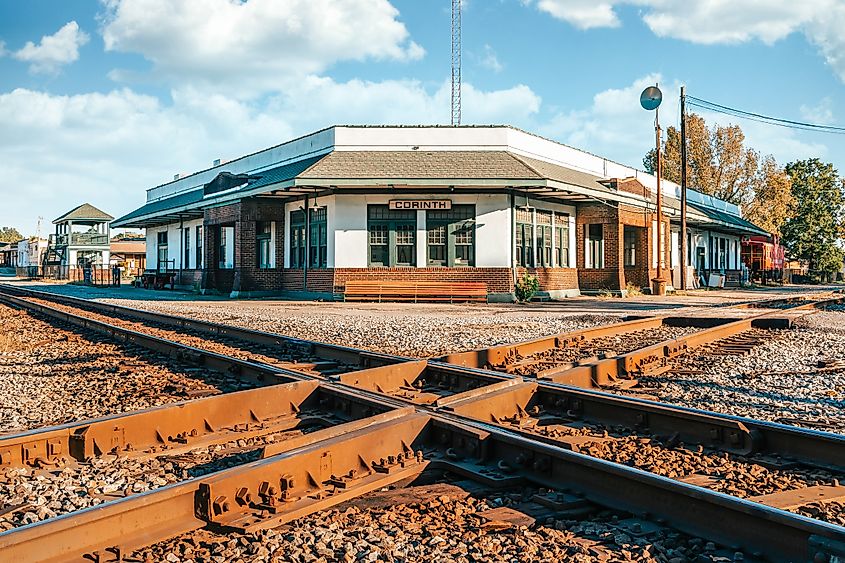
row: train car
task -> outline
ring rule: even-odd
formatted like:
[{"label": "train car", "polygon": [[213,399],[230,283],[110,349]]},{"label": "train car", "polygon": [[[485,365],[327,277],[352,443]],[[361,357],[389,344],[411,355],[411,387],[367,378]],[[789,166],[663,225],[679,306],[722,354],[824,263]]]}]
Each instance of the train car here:
[{"label": "train car", "polygon": [[770,282],[782,283],[784,274],[785,260],[785,249],[776,235],[769,236],[757,236],[743,237],[741,245],[741,259],[748,271],[750,280],[766,284]]}]

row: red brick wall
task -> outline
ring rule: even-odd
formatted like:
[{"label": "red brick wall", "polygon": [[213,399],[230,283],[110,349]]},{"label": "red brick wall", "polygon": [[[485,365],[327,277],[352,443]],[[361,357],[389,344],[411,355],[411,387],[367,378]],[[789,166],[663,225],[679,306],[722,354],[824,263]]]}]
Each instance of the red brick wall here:
[{"label": "red brick wall", "polygon": [[518,268],[517,275],[521,276],[526,273],[537,276],[540,286],[540,291],[548,291],[574,289],[579,289],[578,271],[574,268]]}]

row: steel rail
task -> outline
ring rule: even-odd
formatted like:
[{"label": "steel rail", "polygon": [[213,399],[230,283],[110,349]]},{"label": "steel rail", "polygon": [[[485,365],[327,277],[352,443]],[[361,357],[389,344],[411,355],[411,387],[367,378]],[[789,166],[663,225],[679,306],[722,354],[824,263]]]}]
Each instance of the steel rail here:
[{"label": "steel rail", "polygon": [[275,333],[196,319],[124,306],[27,288],[16,287],[8,284],[0,283],[0,292],[33,297],[90,310],[97,313],[122,315],[139,320],[157,323],[185,330],[190,330],[215,336],[240,340],[248,343],[273,347],[309,347],[315,356],[325,359],[338,361],[364,368],[406,361],[410,358],[358,349],[351,347],[292,337]]},{"label": "steel rail", "polygon": [[[819,553],[823,555],[840,556],[845,555],[845,551],[841,550],[844,544],[842,536],[842,528],[831,527],[805,518],[798,517],[793,514],[787,513],[779,510],[762,508],[759,505],[742,500],[740,504],[744,503],[748,505],[745,511],[747,518],[751,519],[749,522],[750,529],[756,527],[758,528],[764,524],[758,522],[761,511],[768,515],[764,520],[771,521],[771,510],[775,510],[774,520],[780,520],[778,525],[785,526],[784,530],[775,530],[779,537],[788,538],[790,543],[794,548],[790,553],[794,554],[799,552],[805,554],[798,557],[804,557],[813,558],[809,555],[805,555],[812,549],[818,549]],[[510,439],[520,439],[519,435],[510,431],[493,426],[488,423],[465,421],[458,422],[446,413],[439,414],[436,413],[427,415],[433,419],[442,422],[442,424],[450,425],[460,424],[464,429],[463,434],[465,434],[467,429],[478,428],[478,425],[485,429],[485,433],[495,436],[504,436]],[[681,524],[678,525],[679,529],[686,529],[681,526],[692,526],[692,529],[700,529],[694,526],[704,526],[704,531],[698,533],[710,536],[714,522],[707,518],[703,519],[697,523],[693,522],[689,522],[690,518],[684,518],[683,512],[688,510],[690,501],[688,500],[673,507],[669,504],[663,507],[664,511],[658,510],[653,512],[653,514],[660,514],[668,511],[680,511],[680,513],[671,517],[674,526],[676,522],[675,518],[678,517]],[[715,495],[725,497],[724,501],[731,505],[731,510],[737,510],[737,499],[688,485],[668,481],[677,485],[683,485],[682,489],[683,493],[681,497],[690,497],[691,492],[700,495],[704,494],[711,502],[713,499],[707,495]],[[619,506],[619,499],[615,498],[611,501],[601,501],[601,491],[594,488],[587,487],[585,483],[580,483],[580,486],[587,490],[587,496],[596,499],[602,504],[606,504],[610,506]],[[750,533],[746,536],[741,537],[739,542],[726,540],[725,543],[746,546],[754,547],[755,542],[759,540],[759,536],[755,536],[754,533]],[[454,458],[455,454],[454,452],[469,443],[465,435],[452,444],[452,447],[447,449],[444,455],[449,459]],[[540,444],[538,440],[534,437],[530,439],[520,437],[535,447],[544,447],[549,448],[554,452],[565,452],[562,448],[551,445]],[[634,507],[633,510],[642,510],[643,504],[648,505],[648,499],[653,498],[646,494],[646,498],[637,500],[633,502]],[[737,535],[742,535],[731,525],[729,530],[723,530],[718,533],[725,533],[732,540],[737,540]],[[496,393],[512,385],[504,379],[502,384],[493,384]],[[771,556],[776,560],[787,560],[783,555],[786,551],[780,551],[780,546]],[[520,464],[520,459],[524,460],[526,458],[517,456],[514,460],[515,465],[509,465],[508,461],[504,461],[505,467],[515,468]],[[465,392],[480,397],[484,394],[482,389],[473,389]],[[609,465],[617,470],[630,471],[639,471],[626,468],[607,462],[602,462]],[[635,489],[640,490],[636,487],[632,487],[631,479],[631,475],[627,474],[627,480],[623,485],[629,489]],[[802,524],[810,524],[809,532],[806,526],[797,526],[795,518],[805,521]],[[489,479],[489,467],[484,475],[476,474],[476,478]],[[542,468],[543,463],[530,465],[535,470]],[[762,548],[761,553],[767,553],[768,547],[757,545],[756,547]],[[154,533],[152,536],[147,537],[146,541],[158,539]],[[658,480],[663,479],[647,473],[645,475]],[[630,501],[628,497],[637,496],[634,492],[630,492],[626,498]],[[241,466],[233,470],[247,470],[246,466]],[[834,529],[836,533],[830,537],[830,528]],[[723,510],[718,516],[722,518],[726,517]],[[13,531],[14,534],[32,527],[27,527],[17,531]],[[8,532],[0,536],[0,541],[3,541],[3,536],[13,532]],[[155,520],[147,523],[152,526],[156,525]],[[123,502],[135,499],[131,497],[122,501],[117,502]],[[60,519],[46,521],[45,524],[60,520]],[[368,392],[364,391],[369,395],[377,395],[377,393]],[[573,452],[566,453],[577,456],[581,455]],[[595,462],[601,462],[593,458],[586,458]],[[766,524],[770,528],[775,528],[774,524]],[[428,407],[416,407],[419,409],[428,410]],[[450,400],[446,399],[441,402],[448,404]],[[567,478],[572,478],[571,474],[567,471]],[[579,465],[585,463],[590,464],[582,459]],[[786,524],[781,520],[785,517],[787,520]],[[213,500],[211,500],[211,507],[213,513]],[[325,384],[329,386],[334,386],[339,384]],[[444,444],[442,436],[439,443]],[[736,517],[735,522],[743,519]],[[489,445],[486,450],[489,455]],[[501,462],[497,467],[502,468]],[[388,403],[393,401],[385,399]],[[457,466],[452,469],[458,470]],[[495,441],[489,443],[499,443]],[[706,494],[700,492],[704,490]],[[801,529],[796,531],[796,527]],[[717,535],[712,537],[722,537]],[[473,371],[482,371],[480,370],[470,370]],[[452,454],[448,453],[451,449]],[[660,405],[658,402],[654,405]],[[725,522],[724,519],[719,522]],[[450,443],[447,439],[445,442]],[[460,399],[456,402],[460,403]],[[447,416],[444,420],[443,416]],[[413,474],[412,470],[409,474]],[[0,542],[0,546],[4,545]]]},{"label": "steel rail", "polygon": [[154,541],[203,527],[248,531],[275,526],[385,486],[413,478],[425,469],[445,470],[497,487],[531,485],[575,492],[601,505],[645,515],[686,533],[698,535],[772,561],[830,561],[845,556],[845,529],[804,517],[542,443],[486,424],[450,421],[437,414],[411,413],[323,439],[314,439],[275,456],[146,493],[0,534],[0,552],[10,560],[74,560],[96,552],[121,554]]}]

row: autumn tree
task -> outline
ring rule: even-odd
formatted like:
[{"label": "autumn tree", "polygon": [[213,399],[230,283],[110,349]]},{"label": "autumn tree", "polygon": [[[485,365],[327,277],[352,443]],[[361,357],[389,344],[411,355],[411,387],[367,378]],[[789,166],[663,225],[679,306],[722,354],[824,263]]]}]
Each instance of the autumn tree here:
[{"label": "autumn tree", "polygon": [[21,240],[24,238],[16,228],[12,227],[0,227],[0,242],[16,242]]},{"label": "autumn tree", "polygon": [[843,262],[843,252],[839,245],[845,222],[845,180],[839,177],[833,165],[815,158],[788,164],[784,169],[792,181],[792,193],[795,199],[794,212],[783,226],[783,239],[792,257],[809,261],[811,270],[816,270],[828,276],[842,268]]},{"label": "autumn tree", "polygon": [[[761,159],[759,152],[746,146],[743,130],[737,125],[708,127],[701,116],[692,113],[686,117],[687,139],[687,185],[703,193],[717,197],[740,206],[744,215],[756,224],[770,232],[780,235],[781,227],[789,214],[793,202],[789,177],[770,155]],[[681,177],[681,142],[680,131],[671,125],[667,130],[662,148],[662,177],[679,184]],[[644,164],[647,170],[653,173],[656,168],[655,149],[645,155]]]},{"label": "autumn tree", "polygon": [[792,190],[792,179],[786,171],[778,166],[773,157],[768,156],[764,160],[754,184],[753,198],[743,206],[743,213],[746,218],[758,226],[771,233],[781,236],[784,224],[794,211],[795,201]]},{"label": "autumn tree", "polygon": [[[695,114],[686,116],[687,134],[688,186],[704,193],[738,205],[745,205],[754,197],[755,183],[759,179],[760,157],[759,152],[744,146],[745,136],[738,125],[724,126],[716,125],[709,129],[703,118]],[[666,136],[662,149],[662,177],[680,184],[681,169],[680,130],[671,125],[666,131]],[[653,173],[656,168],[655,150],[651,149],[644,159],[646,170]]]}]

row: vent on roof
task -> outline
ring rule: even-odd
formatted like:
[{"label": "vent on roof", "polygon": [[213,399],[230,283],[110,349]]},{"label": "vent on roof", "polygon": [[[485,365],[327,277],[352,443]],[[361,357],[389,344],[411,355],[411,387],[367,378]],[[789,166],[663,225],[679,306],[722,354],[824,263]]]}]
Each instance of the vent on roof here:
[{"label": "vent on roof", "polygon": [[214,167],[219,166],[228,162],[227,160],[224,160],[220,158],[218,158],[213,160],[213,165]]}]

